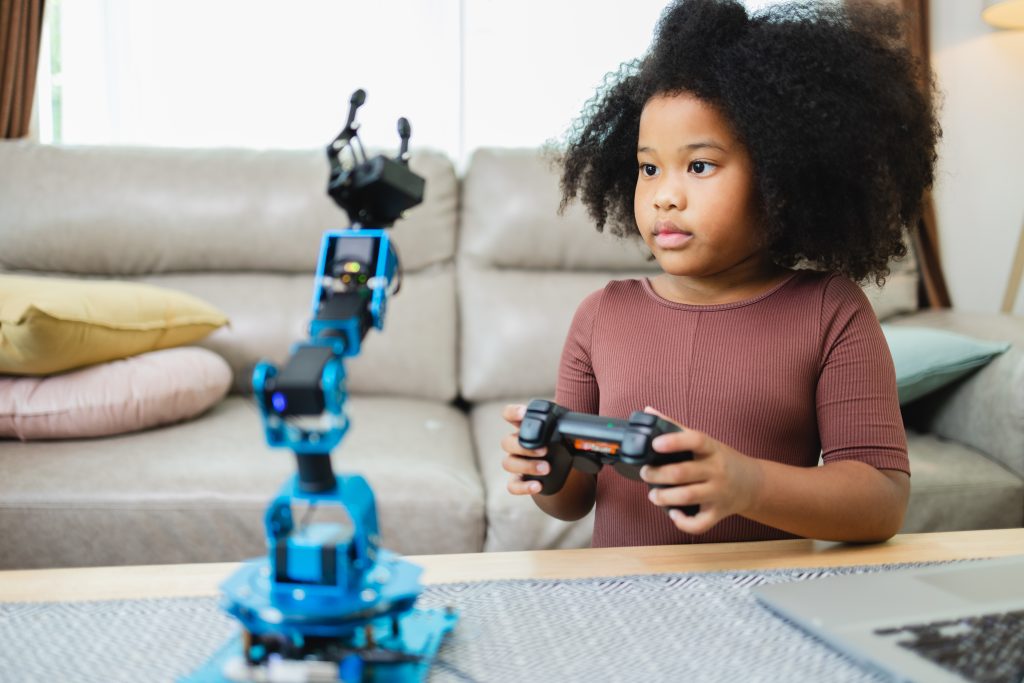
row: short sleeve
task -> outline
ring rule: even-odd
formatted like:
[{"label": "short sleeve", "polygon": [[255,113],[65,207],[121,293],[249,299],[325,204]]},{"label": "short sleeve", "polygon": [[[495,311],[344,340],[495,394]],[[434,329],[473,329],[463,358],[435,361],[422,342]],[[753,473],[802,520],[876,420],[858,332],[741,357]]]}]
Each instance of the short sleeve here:
[{"label": "short sleeve", "polygon": [[555,399],[558,404],[574,412],[597,413],[599,408],[599,390],[592,363],[593,330],[604,289],[594,292],[586,297],[577,308],[563,347],[559,367]]},{"label": "short sleeve", "polygon": [[821,328],[822,352],[816,396],[817,416],[823,461],[827,463],[845,460],[858,460],[877,468],[898,470],[910,474],[906,435],[899,406],[893,361],[881,327],[862,289],[845,277],[832,276],[824,289],[821,312]]}]

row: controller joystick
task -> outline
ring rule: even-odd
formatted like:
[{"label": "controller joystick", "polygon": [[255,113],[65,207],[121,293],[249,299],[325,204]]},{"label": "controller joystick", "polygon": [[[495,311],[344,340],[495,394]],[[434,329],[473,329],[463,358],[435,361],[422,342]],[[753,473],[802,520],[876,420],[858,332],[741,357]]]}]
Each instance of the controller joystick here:
[{"label": "controller joystick", "polygon": [[[658,466],[692,460],[692,452],[658,453],[653,450],[652,441],[661,434],[680,431],[679,427],[652,414],[636,411],[626,420],[570,411],[551,401],[540,399],[530,400],[520,426],[519,442],[522,447],[533,450],[547,447],[548,451],[543,458],[550,466],[549,475],[524,475],[524,481],[540,481],[542,495],[552,495],[562,489],[572,468],[596,475],[604,465],[610,465],[621,475],[634,480],[641,480],[639,472],[644,465]],[[698,504],[679,507],[687,517],[699,513]],[[660,488],[664,485],[648,485],[652,488]]]}]

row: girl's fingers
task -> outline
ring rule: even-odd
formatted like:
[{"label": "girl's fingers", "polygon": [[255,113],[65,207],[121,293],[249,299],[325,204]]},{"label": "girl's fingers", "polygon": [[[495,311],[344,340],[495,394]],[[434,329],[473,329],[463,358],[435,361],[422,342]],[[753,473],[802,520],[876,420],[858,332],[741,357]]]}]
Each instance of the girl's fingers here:
[{"label": "girl's fingers", "polygon": [[540,482],[536,481],[524,481],[519,477],[515,475],[508,481],[507,488],[510,494],[517,495],[530,495],[540,493],[542,487]]},{"label": "girl's fingers", "polygon": [[503,407],[502,414],[503,419],[518,428],[525,414],[526,406],[521,404],[509,404]]},{"label": "girl's fingers", "polygon": [[680,510],[670,510],[669,515],[672,522],[679,530],[692,535],[697,535],[705,533],[721,520],[721,516],[713,504],[705,504],[700,506],[699,514],[692,516],[687,516]]},{"label": "girl's fingers", "polygon": [[649,406],[644,407],[644,412],[655,415],[683,429],[684,429],[683,425],[682,425],[672,418],[653,407]]},{"label": "girl's fingers", "polygon": [[683,431],[664,434],[654,439],[652,443],[654,450],[660,453],[671,453],[685,450],[693,452],[696,458],[714,453],[717,442],[701,432],[684,426],[675,420],[654,408],[648,405],[643,411],[657,416],[679,427]]},{"label": "girl's fingers", "polygon": [[673,453],[683,451],[689,451],[693,453],[695,460],[712,455],[715,451],[717,443],[705,434],[699,431],[687,429],[681,432],[671,432],[658,436],[651,442],[654,450],[659,453]]},{"label": "girl's fingers", "polygon": [[544,476],[550,473],[550,465],[546,461],[535,458],[524,458],[510,454],[503,460],[502,465],[503,469],[511,474],[518,475]]},{"label": "girl's fingers", "polygon": [[519,444],[518,433],[511,433],[502,438],[501,447],[506,453],[513,455],[530,458],[540,458],[545,456],[547,452],[547,447],[535,450],[525,449]]},{"label": "girl's fingers", "polygon": [[709,501],[712,497],[713,493],[710,485],[702,483],[683,486],[676,486],[665,488],[652,488],[648,495],[650,501],[657,505],[665,507],[675,507],[691,505],[700,505]]},{"label": "girl's fingers", "polygon": [[650,484],[673,485],[690,485],[707,480],[706,467],[703,463],[692,461],[674,463],[656,467],[648,465],[641,468],[640,475],[641,479]]},{"label": "girl's fingers", "polygon": [[[507,484],[508,492],[514,495],[530,495],[540,493],[542,487],[540,482],[523,480],[523,475],[542,476],[550,474],[550,464],[542,459],[547,452],[546,448],[535,450],[524,449],[519,444],[518,431],[504,436],[501,443],[501,447],[507,454],[502,463],[503,469],[512,475]],[[503,416],[511,422],[510,417],[516,417],[516,405],[509,405],[503,412]],[[515,424],[518,428],[518,420]]]},{"label": "girl's fingers", "polygon": [[[653,489],[649,493],[649,498],[653,503],[666,508],[672,522],[681,531],[694,535],[705,533],[721,520],[722,516],[718,513],[718,507],[713,499],[714,495],[711,485],[702,483],[683,486]],[[690,505],[699,505],[699,512],[695,515],[689,516],[677,508]]]}]

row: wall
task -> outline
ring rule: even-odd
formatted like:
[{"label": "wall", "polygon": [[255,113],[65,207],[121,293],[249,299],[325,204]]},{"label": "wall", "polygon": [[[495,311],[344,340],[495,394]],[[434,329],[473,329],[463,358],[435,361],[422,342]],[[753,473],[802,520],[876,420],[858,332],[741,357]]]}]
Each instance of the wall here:
[{"label": "wall", "polygon": [[[944,270],[954,307],[979,311],[999,311],[1024,218],[1024,30],[1008,31],[995,30],[980,20],[981,0],[931,0],[932,64],[942,97],[940,117],[944,131],[940,152],[935,195]],[[1024,315],[1024,292],[1018,294],[1015,313]]]}]

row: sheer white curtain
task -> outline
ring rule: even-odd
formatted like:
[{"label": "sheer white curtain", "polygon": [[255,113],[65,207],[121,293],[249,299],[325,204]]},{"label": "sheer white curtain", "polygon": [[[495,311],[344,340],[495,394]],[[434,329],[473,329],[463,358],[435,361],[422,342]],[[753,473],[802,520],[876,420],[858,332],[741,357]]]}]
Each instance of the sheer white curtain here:
[{"label": "sheer white curtain", "polygon": [[578,2],[551,0],[519,0],[515,2],[488,2],[484,0],[466,0],[464,18],[464,85],[463,142],[467,153],[480,146],[536,146],[561,137],[608,72],[617,70],[620,64],[640,56],[646,49],[665,0]]},{"label": "sheer white curtain", "polygon": [[[413,124],[413,147],[430,147],[447,153],[461,166],[478,146],[536,146],[561,136],[606,74],[644,51],[666,0],[298,0],[286,3],[275,0],[60,0],[51,4],[59,10],[60,142],[181,146],[316,147],[331,139],[344,123],[350,92],[362,86],[369,96],[360,116],[364,141],[372,147],[396,146],[395,119],[405,115]],[[41,139],[53,142],[52,126],[43,125]],[[770,4],[771,0],[749,0],[750,7]],[[41,106],[48,106],[47,93],[40,92]]]},{"label": "sheer white curtain", "polygon": [[[479,146],[536,146],[561,137],[608,72],[617,70],[621,63],[640,57],[649,45],[654,27],[668,0],[522,0],[512,1],[464,0],[464,72],[463,147],[466,153]],[[750,10],[778,3],[780,0],[744,0]]]},{"label": "sheer white curtain", "polygon": [[367,144],[397,147],[396,121],[400,115],[411,119],[415,143],[448,151],[457,149],[459,88],[459,0],[389,0],[382,2],[219,0],[64,0],[60,5],[62,142],[72,143],[149,144],[179,146],[311,147],[326,144],[344,124],[350,94],[360,86],[369,94],[360,118]]}]

